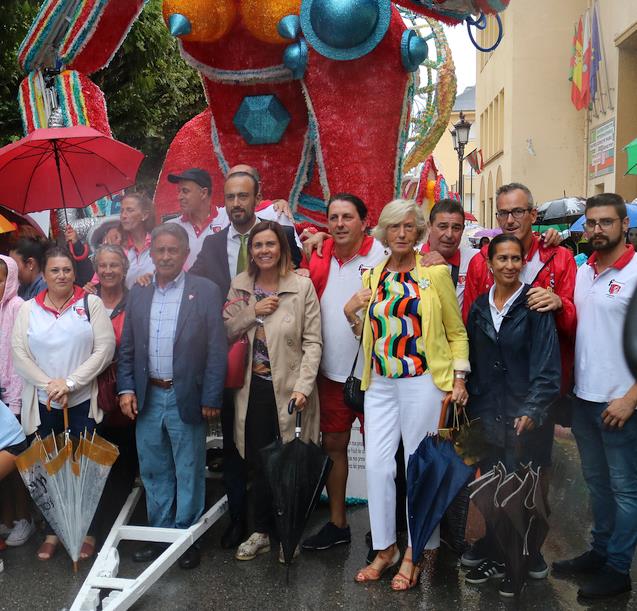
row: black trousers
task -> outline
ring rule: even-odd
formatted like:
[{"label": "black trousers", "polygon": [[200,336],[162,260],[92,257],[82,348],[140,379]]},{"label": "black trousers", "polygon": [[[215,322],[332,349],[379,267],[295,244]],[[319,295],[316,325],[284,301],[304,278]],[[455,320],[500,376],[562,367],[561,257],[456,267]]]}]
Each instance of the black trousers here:
[{"label": "black trousers", "polygon": [[253,472],[253,478],[251,492],[251,501],[254,511],[255,532],[270,533],[273,529],[273,515],[271,495],[269,485],[265,477],[260,450],[275,441],[279,436],[278,416],[275,396],[272,383],[257,376],[252,376],[245,428],[245,437],[246,459]]},{"label": "black trousers", "polygon": [[246,512],[246,475],[244,461],[237,449],[234,439],[234,391],[226,388],[223,395],[223,408],[221,412],[221,420],[223,443],[223,470],[222,475],[227,497],[230,517],[233,522],[245,520]]},{"label": "black trousers", "polygon": [[120,454],[111,469],[101,497],[89,532],[94,532],[99,546],[103,543],[133,487],[139,468],[135,436],[135,423],[123,427],[111,426],[104,422],[97,427],[99,434],[107,440],[118,446]]}]

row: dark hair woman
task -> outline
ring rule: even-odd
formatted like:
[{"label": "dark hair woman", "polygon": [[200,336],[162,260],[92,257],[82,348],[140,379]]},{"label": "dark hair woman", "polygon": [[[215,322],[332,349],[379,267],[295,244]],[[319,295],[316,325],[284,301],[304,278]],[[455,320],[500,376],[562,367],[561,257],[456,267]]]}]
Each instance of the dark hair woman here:
[{"label": "dark hair woman", "polygon": [[235,394],[235,437],[238,451],[254,468],[252,496],[255,513],[255,532],[239,546],[235,555],[238,560],[249,560],[270,549],[270,535],[273,525],[272,505],[259,451],[280,436],[284,442],[293,440],[295,420],[287,411],[288,402],[295,400],[297,410],[303,410],[303,439],[317,442],[319,433],[319,405],[315,388],[322,347],[320,310],[318,298],[310,279],[296,274],[291,270],[289,246],[284,231],[278,223],[264,220],[253,227],[248,239],[249,266],[247,271],[237,275],[232,282],[224,315],[228,339],[232,342],[245,333],[249,342],[249,355],[244,384]]},{"label": "dark hair woman", "polygon": [[[97,377],[112,361],[115,345],[113,329],[102,302],[97,296],[86,295],[82,289],[74,285],[75,275],[74,260],[66,248],[52,247],[45,254],[43,260],[43,274],[48,288],[21,306],[13,329],[12,346],[15,369],[24,379],[22,401],[21,422],[27,436],[37,431],[42,438],[53,432],[57,434],[64,431],[62,407],[66,403],[69,408],[69,426],[71,434],[78,438],[83,431],[92,432],[102,419],[102,413],[97,404]],[[48,529],[46,540],[38,552],[40,560],[48,560],[55,551],[59,539]],[[87,541],[85,549],[80,553],[80,558],[90,557],[94,550],[94,541]]]},{"label": "dark hair woman", "polygon": [[[510,472],[530,463],[534,468],[550,466],[554,426],[548,408],[560,395],[561,374],[559,344],[553,314],[534,311],[525,306],[528,287],[519,278],[523,263],[523,244],[518,238],[510,235],[498,235],[489,243],[488,263],[495,282],[490,291],[480,296],[472,305],[467,322],[470,350],[471,371],[468,387],[470,398],[467,409],[470,417],[481,419],[492,454],[480,465],[483,473],[501,461]],[[485,560],[466,574],[466,580],[471,583],[482,583],[492,577],[506,575],[503,556],[493,532],[487,527],[486,537],[476,544],[484,553]],[[529,574],[537,578],[546,576],[548,569],[539,551],[529,561]],[[501,594],[508,597],[515,594],[511,581],[505,578],[500,587]]]}]

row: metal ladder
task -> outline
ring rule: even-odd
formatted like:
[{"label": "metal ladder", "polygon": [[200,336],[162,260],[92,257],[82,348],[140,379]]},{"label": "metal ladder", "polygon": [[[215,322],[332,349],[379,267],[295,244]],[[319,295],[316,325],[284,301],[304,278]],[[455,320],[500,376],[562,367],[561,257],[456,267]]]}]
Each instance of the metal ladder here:
[{"label": "metal ladder", "polygon": [[[179,558],[183,553],[207,531],[227,510],[227,499],[225,495],[201,517],[199,521],[187,529],[178,529],[131,526],[127,524],[142,493],[142,487],[136,487],[130,494],[114,524],[72,606],[69,611],[95,611],[100,608],[100,599],[101,589],[111,591],[101,602],[102,611],[122,611],[130,608]],[[169,547],[158,557],[137,578],[118,578],[119,562],[118,543],[123,540],[128,540],[163,543],[170,543]]]}]

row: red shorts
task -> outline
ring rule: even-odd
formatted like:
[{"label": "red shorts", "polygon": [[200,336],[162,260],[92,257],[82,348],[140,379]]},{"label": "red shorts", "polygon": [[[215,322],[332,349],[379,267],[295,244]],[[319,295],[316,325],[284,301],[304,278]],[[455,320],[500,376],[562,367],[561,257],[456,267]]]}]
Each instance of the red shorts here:
[{"label": "red shorts", "polygon": [[320,404],[320,430],[324,433],[337,433],[350,431],[352,427],[353,422],[358,418],[360,422],[362,432],[364,421],[363,413],[356,412],[350,408],[345,404],[343,391],[344,383],[336,382],[325,377],[319,373],[317,378],[317,382]]}]

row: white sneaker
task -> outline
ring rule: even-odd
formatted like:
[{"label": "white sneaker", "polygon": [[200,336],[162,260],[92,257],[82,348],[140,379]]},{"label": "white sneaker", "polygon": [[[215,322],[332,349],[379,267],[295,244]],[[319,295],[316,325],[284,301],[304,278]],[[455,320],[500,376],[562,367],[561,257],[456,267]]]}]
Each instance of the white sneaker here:
[{"label": "white sneaker", "polygon": [[34,522],[24,519],[14,522],[14,527],[6,540],[6,544],[13,547],[22,545],[28,541],[35,531],[35,527]]},{"label": "white sneaker", "polygon": [[262,533],[254,532],[247,540],[240,544],[235,554],[235,558],[238,560],[253,560],[258,554],[268,553],[270,550],[270,544],[269,535]]}]

